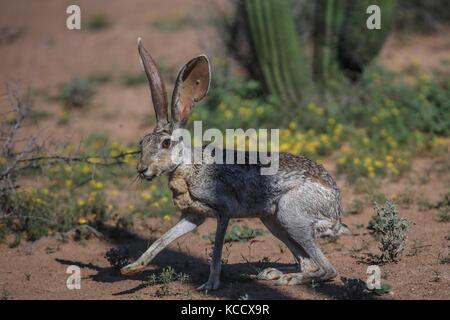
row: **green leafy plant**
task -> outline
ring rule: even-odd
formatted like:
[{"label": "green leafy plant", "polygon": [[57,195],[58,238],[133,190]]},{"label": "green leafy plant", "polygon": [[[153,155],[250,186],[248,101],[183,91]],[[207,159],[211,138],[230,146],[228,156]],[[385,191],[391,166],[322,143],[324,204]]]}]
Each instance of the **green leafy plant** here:
[{"label": "green leafy plant", "polygon": [[123,85],[130,86],[142,85],[147,84],[147,79],[144,73],[140,72],[141,73],[133,74],[124,74],[121,81]]},{"label": "green leafy plant", "polygon": [[450,207],[447,207],[439,209],[438,214],[438,220],[441,222],[450,222]]},{"label": "green leafy plant", "polygon": [[83,78],[76,76],[63,85],[61,87],[57,98],[64,102],[65,106],[70,108],[75,107],[81,108],[87,106],[90,102],[96,92],[95,83],[87,78]]},{"label": "green leafy plant", "polygon": [[170,266],[164,268],[159,274],[153,274],[148,277],[145,282],[148,286],[160,285],[160,286],[156,293],[159,296],[163,296],[168,295],[172,292],[170,292],[169,284],[173,282],[177,281],[183,284],[191,280],[188,274],[182,272],[178,273]]},{"label": "green leafy plant", "polygon": [[385,283],[381,283],[380,288],[369,289],[364,281],[360,279],[356,279],[341,277],[342,287],[341,299],[354,300],[360,300],[364,299],[371,298],[374,294],[380,296],[391,292],[391,285]]},{"label": "green leafy plant", "polygon": [[87,26],[88,30],[93,31],[97,31],[108,28],[112,25],[112,21],[110,19],[106,14],[102,13],[97,13],[90,17],[87,23]]},{"label": "green leafy plant", "polygon": [[152,22],[152,26],[163,32],[174,32],[187,27],[189,26],[193,26],[194,24],[193,20],[188,17],[178,17],[180,18],[172,19],[159,19]]},{"label": "green leafy plant", "polygon": [[364,208],[364,202],[359,199],[353,199],[355,200],[351,201],[344,213],[350,215],[355,215],[361,213],[361,212]]},{"label": "green leafy plant", "polygon": [[369,223],[368,228],[372,231],[375,238],[378,242],[379,249],[382,253],[375,258],[381,263],[388,262],[395,262],[399,261],[404,250],[408,232],[411,224],[406,218],[399,218],[395,204],[390,201],[387,201],[384,207],[380,207],[376,202],[374,207],[375,215]]},{"label": "green leafy plant", "polygon": [[439,254],[438,259],[440,264],[450,264],[450,253],[445,254],[447,255],[443,254]]},{"label": "green leafy plant", "polygon": [[445,194],[444,194],[441,199],[435,202],[430,201],[426,199],[419,199],[418,203],[419,209],[424,211],[427,210],[432,210],[434,209],[438,211],[437,215],[438,217],[438,221],[443,222],[449,222],[450,220],[450,192],[449,192]]}]

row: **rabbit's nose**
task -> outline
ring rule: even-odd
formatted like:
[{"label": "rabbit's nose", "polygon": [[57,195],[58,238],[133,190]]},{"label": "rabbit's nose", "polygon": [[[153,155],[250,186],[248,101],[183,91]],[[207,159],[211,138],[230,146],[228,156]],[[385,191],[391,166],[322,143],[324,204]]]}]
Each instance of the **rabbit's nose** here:
[{"label": "rabbit's nose", "polygon": [[137,170],[139,174],[143,174],[147,171],[148,167],[144,166],[141,166],[137,168]]}]

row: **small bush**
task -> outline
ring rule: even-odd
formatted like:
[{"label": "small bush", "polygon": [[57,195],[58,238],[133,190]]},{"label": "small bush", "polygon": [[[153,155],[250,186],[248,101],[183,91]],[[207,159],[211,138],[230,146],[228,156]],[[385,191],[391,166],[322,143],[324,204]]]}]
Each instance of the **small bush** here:
[{"label": "small bush", "polygon": [[373,233],[375,238],[378,242],[381,253],[377,258],[380,263],[389,262],[394,262],[399,261],[402,254],[405,248],[405,244],[409,228],[411,223],[407,219],[398,217],[398,213],[395,205],[391,201],[387,201],[385,207],[380,207],[376,202],[374,207],[376,214],[369,223],[368,227]]},{"label": "small bush", "polygon": [[163,32],[174,32],[189,26],[193,26],[194,22],[188,17],[179,17],[181,18],[171,19],[162,19],[156,20],[152,22],[152,26]]},{"label": "small bush", "polygon": [[134,74],[127,74],[122,77],[122,81],[121,81],[123,85],[130,86],[142,85],[147,84],[147,79],[145,74],[141,72],[140,73]]},{"label": "small bush", "polygon": [[77,107],[79,108],[87,106],[96,92],[95,83],[87,78],[75,77],[61,87],[59,92],[58,99],[64,102],[65,106],[70,108]]},{"label": "small bush", "polygon": [[341,297],[342,299],[353,300],[359,300],[365,298],[369,293],[366,282],[360,279],[356,279],[341,277],[342,286],[343,290]]},{"label": "small bush", "polygon": [[350,300],[360,300],[368,298],[372,298],[374,294],[379,296],[387,294],[391,291],[391,286],[386,283],[382,283],[379,289],[371,289],[373,290],[368,289],[366,282],[365,282],[360,279],[356,279],[341,277],[343,291],[340,298]]},{"label": "small bush", "polygon": [[38,190],[17,192],[9,195],[5,200],[4,208],[6,225],[10,231],[17,233],[26,233],[28,240],[34,241],[53,232],[65,232],[77,226],[89,223],[94,226],[97,226],[105,221],[109,216],[110,210],[106,204],[104,196],[99,192],[91,192],[86,201],[77,201],[71,192],[66,192],[54,193],[45,188]]},{"label": "small bush", "polygon": [[450,264],[450,253],[446,254],[448,255],[439,254],[438,259],[440,264]]},{"label": "small bush", "polygon": [[423,198],[419,199],[418,203],[419,209],[425,211],[435,209],[439,212],[437,214],[438,218],[438,222],[449,222],[450,220],[450,192],[449,192],[445,194],[444,194],[441,199],[435,202],[432,202],[428,200]]},{"label": "small bush", "polygon": [[169,284],[173,282],[177,281],[183,284],[191,280],[188,274],[182,272],[178,273],[171,267],[164,267],[160,274],[153,274],[149,276],[145,282],[149,286],[160,285],[159,289],[156,291],[157,296],[163,296],[171,294],[171,292],[169,288]]},{"label": "small bush", "polygon": [[441,222],[450,222],[450,207],[447,207],[439,209],[438,214],[438,221]]},{"label": "small bush", "polygon": [[116,270],[119,270],[129,264],[129,255],[128,248],[126,247],[120,247],[118,248],[112,248],[106,252],[105,257],[113,268]]},{"label": "small bush", "polygon": [[175,281],[185,282],[189,281],[190,277],[186,274],[182,272],[178,273],[171,267],[170,266],[163,268],[163,269],[160,274],[152,274],[152,275],[148,277],[147,281],[149,285],[164,284],[168,284]]},{"label": "small bush", "polygon": [[88,30],[93,31],[97,31],[108,28],[112,25],[112,22],[105,13],[97,13],[89,18],[87,25]]},{"label": "small bush", "polygon": [[105,84],[111,81],[112,80],[112,76],[110,74],[104,73],[95,73],[87,76],[87,79],[93,83],[94,84]]},{"label": "small bush", "polygon": [[359,199],[354,199],[349,205],[347,209],[346,209],[344,213],[348,215],[356,215],[360,213],[361,213],[364,208],[364,202]]}]

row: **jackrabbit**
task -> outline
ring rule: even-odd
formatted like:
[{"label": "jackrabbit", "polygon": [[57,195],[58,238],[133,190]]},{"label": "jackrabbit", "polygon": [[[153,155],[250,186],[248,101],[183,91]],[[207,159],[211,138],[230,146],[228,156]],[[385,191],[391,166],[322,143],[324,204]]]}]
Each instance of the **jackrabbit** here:
[{"label": "jackrabbit", "polygon": [[[171,153],[177,148],[185,147],[183,140],[173,140],[172,132],[186,123],[195,103],[199,101],[207,94],[210,83],[210,66],[208,58],[203,54],[189,61],[179,72],[173,92],[170,121],[168,115],[168,103],[164,83],[152,58],[138,39],[138,50],[144,70],[148,79],[157,122],[155,130],[144,136],[140,143],[141,152],[137,167],[138,174],[142,179],[151,180],[167,172],[174,203],[182,214],[181,220],[152,245],[137,261],[121,269],[122,274],[130,274],[142,271],[157,254],[171,242],[202,224],[207,217],[217,218],[217,226],[209,278],[207,282],[197,289],[204,290],[215,290],[220,286],[221,257],[226,229],[231,218],[259,217],[266,227],[290,249],[297,263],[290,269],[292,273],[282,273],[279,269],[267,268],[255,277],[262,280],[275,280],[278,285],[291,285],[313,281],[323,281],[336,277],[336,271],[317,245],[316,237],[323,234],[338,235],[348,230],[341,222],[340,192],[333,179],[322,166],[303,156],[279,152],[279,170],[273,175],[260,175],[260,164],[229,164],[207,163],[195,164],[177,163],[172,160]],[[196,149],[189,152],[200,152]]]}]

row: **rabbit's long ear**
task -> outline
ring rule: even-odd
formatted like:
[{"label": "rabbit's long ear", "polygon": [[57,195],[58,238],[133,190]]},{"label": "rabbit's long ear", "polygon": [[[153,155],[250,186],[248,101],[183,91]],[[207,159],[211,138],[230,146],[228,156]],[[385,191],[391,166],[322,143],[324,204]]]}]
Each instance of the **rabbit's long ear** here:
[{"label": "rabbit's long ear", "polygon": [[172,98],[171,114],[172,120],[175,126],[181,126],[185,124],[189,117],[193,108],[195,102],[202,100],[209,90],[211,74],[210,73],[210,64],[206,55],[201,55],[189,61],[180,71],[177,78]]},{"label": "rabbit's long ear", "polygon": [[157,127],[161,128],[165,126],[168,122],[168,107],[167,94],[163,80],[152,57],[144,47],[141,41],[141,37],[138,40],[138,50],[142,64],[148,80],[151,93],[152,100],[155,111],[157,122]]}]

